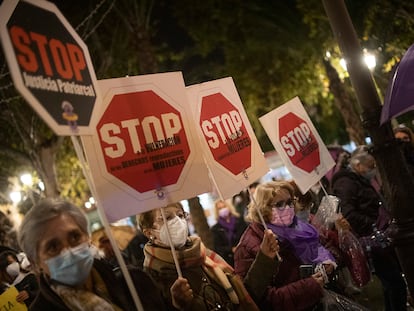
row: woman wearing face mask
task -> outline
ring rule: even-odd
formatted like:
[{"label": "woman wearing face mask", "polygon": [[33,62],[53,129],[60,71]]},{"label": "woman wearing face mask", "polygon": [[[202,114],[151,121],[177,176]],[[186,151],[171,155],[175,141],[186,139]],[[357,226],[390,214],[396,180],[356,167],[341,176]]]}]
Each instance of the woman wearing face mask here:
[{"label": "woman wearing face mask", "polygon": [[[78,311],[105,310],[111,311],[130,310],[136,310],[128,289],[122,277],[114,274],[110,266],[101,260],[94,259],[94,252],[90,245],[87,219],[79,208],[65,201],[47,199],[40,202],[26,214],[19,231],[19,242],[21,247],[27,255],[33,267],[39,278],[40,291],[35,300],[30,307],[30,310]],[[131,267],[130,272],[131,277],[141,301],[146,310],[165,310],[164,302],[156,286],[148,275],[140,270]]]},{"label": "woman wearing face mask", "polygon": [[[138,222],[143,232],[149,240],[144,249],[145,258],[144,263],[144,268],[157,282],[162,289],[163,294],[169,302],[172,309],[205,311],[218,310],[259,310],[239,278],[234,275],[233,270],[219,255],[206,248],[199,237],[188,236],[187,224],[185,219],[177,216],[180,204],[176,203],[163,208],[167,223],[164,223],[160,208],[138,215]],[[277,269],[277,263],[274,259],[278,249],[277,242],[273,233],[267,232],[261,244],[259,254],[256,259],[257,265],[269,265]],[[252,282],[248,285],[252,296],[263,292],[266,288],[256,287],[254,281],[263,277],[258,270],[250,270]],[[171,240],[175,248],[178,262],[183,276],[179,278],[169,242],[167,228],[171,236]]]},{"label": "woman wearing face mask", "polygon": [[24,262],[20,263],[17,256],[15,252],[11,251],[5,251],[0,254],[0,277],[3,281],[4,286],[7,287],[15,286],[18,292],[19,292],[15,301],[26,304],[28,306],[32,303],[38,291],[38,287],[37,280],[34,274],[27,270],[23,269],[23,266],[25,266]]},{"label": "woman wearing face mask", "polygon": [[215,214],[217,223],[210,228],[213,235],[214,243],[214,250],[233,267],[234,265],[234,261],[233,257],[235,248],[239,241],[239,240],[247,225],[243,218],[236,212],[234,207],[226,201],[222,200],[217,200],[215,203]]},{"label": "woman wearing face mask", "polygon": [[263,236],[264,228],[257,211],[259,209],[267,226],[278,238],[280,247],[280,255],[282,259],[278,273],[269,267],[263,267],[264,271],[263,275],[270,275],[271,277],[266,284],[268,290],[262,297],[260,304],[261,310],[311,310],[321,299],[323,295],[323,287],[326,281],[320,271],[309,276],[301,278],[300,271],[300,265],[314,265],[322,264],[328,274],[332,273],[336,265],[333,257],[330,252],[320,245],[317,230],[311,225],[298,219],[295,215],[294,189],[288,181],[273,181],[258,185],[254,197],[249,206],[248,218],[251,222],[240,240],[235,253],[235,272],[245,277],[251,265],[254,261],[261,240]]},{"label": "woman wearing face mask", "polygon": [[[376,240],[371,238],[376,230],[386,231],[389,227],[391,223],[391,218],[381,194],[372,185],[370,180],[375,174],[376,170],[375,159],[370,152],[372,149],[365,145],[361,145],[356,148],[351,155],[349,167],[339,171],[333,176],[332,183],[332,193],[340,199],[339,205],[344,216],[348,221],[353,231],[358,238],[364,238],[368,240]],[[407,295],[405,282],[402,276],[401,268],[393,246],[385,244],[380,247],[373,246],[368,254],[371,259],[371,263],[376,275],[380,280],[382,284],[384,295],[384,305],[386,311],[395,310],[406,310]]]}]

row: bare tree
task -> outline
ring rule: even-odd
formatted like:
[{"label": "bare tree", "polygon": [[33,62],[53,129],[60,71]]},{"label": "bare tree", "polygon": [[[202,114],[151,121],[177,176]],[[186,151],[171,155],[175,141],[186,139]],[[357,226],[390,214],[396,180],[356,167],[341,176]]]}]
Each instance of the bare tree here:
[{"label": "bare tree", "polygon": [[324,60],[323,63],[330,83],[329,86],[330,91],[334,94],[334,102],[337,108],[341,113],[345,122],[347,131],[351,140],[358,144],[365,144],[365,136],[364,131],[360,117],[359,113],[356,111],[355,104],[356,99],[351,98],[350,92],[347,90],[346,86],[342,83],[336,70],[332,65],[329,60]]},{"label": "bare tree", "polygon": [[188,200],[192,220],[195,230],[200,237],[203,242],[207,248],[213,249],[213,239],[203,208],[198,197],[195,197]]}]

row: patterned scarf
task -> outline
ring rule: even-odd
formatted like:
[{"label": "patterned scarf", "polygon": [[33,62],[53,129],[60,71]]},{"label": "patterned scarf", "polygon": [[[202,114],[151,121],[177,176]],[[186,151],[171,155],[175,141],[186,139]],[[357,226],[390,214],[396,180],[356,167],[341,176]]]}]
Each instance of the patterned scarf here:
[{"label": "patterned scarf", "polygon": [[111,303],[109,294],[104,282],[98,272],[92,267],[91,273],[86,283],[85,288],[75,288],[59,284],[52,284],[51,287],[64,302],[69,309],[75,311],[122,311],[122,309]]},{"label": "patterned scarf", "polygon": [[[176,251],[179,264],[182,269],[189,268],[195,266],[201,266],[208,276],[213,279],[224,288],[230,299],[233,304],[239,304],[239,299],[232,285],[227,277],[226,273],[233,274],[234,272],[233,268],[224,261],[224,259],[214,252],[206,248],[199,237],[190,237],[192,245],[182,250],[181,249]],[[155,247],[147,243],[144,248],[145,258],[144,263],[144,267],[154,270],[158,272],[175,271],[176,269],[173,257],[170,248]]]}]

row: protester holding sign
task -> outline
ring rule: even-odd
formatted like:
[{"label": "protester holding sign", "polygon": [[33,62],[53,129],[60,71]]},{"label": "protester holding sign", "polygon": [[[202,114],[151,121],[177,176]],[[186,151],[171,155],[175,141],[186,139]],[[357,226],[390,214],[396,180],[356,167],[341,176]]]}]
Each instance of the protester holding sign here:
[{"label": "protester holding sign", "polygon": [[35,275],[31,272],[22,268],[25,267],[25,262],[19,262],[16,252],[12,251],[3,251],[0,255],[0,279],[3,284],[8,287],[15,286],[18,292],[16,299],[17,302],[26,304],[28,306],[32,303],[38,291],[38,284]]},{"label": "protester holding sign", "polygon": [[26,311],[28,310],[27,306],[23,303],[18,302],[16,298],[17,297],[19,293],[17,289],[13,286],[1,293],[0,296],[0,310],[15,311]]},{"label": "protester holding sign", "polygon": [[[257,291],[254,283],[263,277],[256,268],[261,265],[269,265],[276,269],[278,263],[273,260],[278,249],[274,235],[270,231],[266,234],[261,245],[259,254],[256,259],[256,263],[251,270],[251,283],[244,286],[239,277],[234,274],[233,268],[226,263],[219,255],[206,248],[199,237],[188,236],[187,222],[176,214],[177,207],[173,204],[166,207],[164,213],[168,226],[164,224],[162,214],[160,209],[147,212],[138,216],[138,221],[144,233],[150,239],[144,249],[145,256],[144,267],[158,283],[162,290],[164,296],[168,298],[171,306],[180,310],[259,310],[245,288],[253,289],[250,293],[253,297]],[[182,277],[178,273],[173,254],[169,245],[168,232],[174,245]]]},{"label": "protester holding sign", "polygon": [[[260,298],[259,304],[262,310],[307,310],[318,304],[323,296],[323,287],[327,281],[322,272],[314,272],[313,267],[322,264],[327,274],[332,273],[336,265],[330,252],[320,245],[317,230],[309,224],[296,219],[294,207],[294,189],[288,181],[273,181],[261,184],[257,187],[252,201],[249,206],[248,219],[252,221],[241,238],[240,242],[236,249],[235,256],[235,271],[243,277],[247,276],[251,265],[253,264],[265,231],[258,212],[259,209],[267,226],[278,238],[280,245],[280,255],[283,259],[277,271],[270,265],[261,266],[261,278],[255,282],[263,282],[262,286],[267,289]],[[300,270],[300,265],[308,265],[310,269],[310,274],[301,279]]]},{"label": "protester holding sign", "polygon": [[[94,258],[93,249],[90,245],[87,219],[80,209],[72,204],[64,201],[47,199],[40,202],[27,213],[22,223],[19,234],[19,241],[20,245],[27,255],[32,265],[39,277],[40,287],[40,292],[31,306],[29,310],[66,310],[77,311],[104,310],[136,310],[125,282],[119,275],[115,275],[109,265],[102,261]],[[148,275],[141,270],[134,268],[130,268],[130,275],[146,311],[151,310],[166,310],[163,299],[154,283]]]}]

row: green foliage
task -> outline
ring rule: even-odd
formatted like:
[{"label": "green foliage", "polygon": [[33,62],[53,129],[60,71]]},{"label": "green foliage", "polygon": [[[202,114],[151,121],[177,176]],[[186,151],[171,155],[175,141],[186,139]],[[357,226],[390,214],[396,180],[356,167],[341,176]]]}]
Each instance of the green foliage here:
[{"label": "green foliage", "polygon": [[[309,29],[302,21],[302,16],[295,6],[295,1],[262,2],[235,1],[212,1],[192,3],[191,1],[182,1],[175,8],[174,12],[179,22],[188,32],[202,56],[215,55],[220,55],[223,59],[221,71],[224,76],[232,76],[235,82],[248,115],[264,151],[273,149],[265,133],[258,120],[260,116],[272,110],[295,96],[299,96],[304,103],[310,107],[321,106],[317,109],[309,109],[315,112],[324,112],[315,118],[323,133],[332,133],[332,127],[340,122],[340,115],[333,113],[332,102],[328,96],[325,77],[320,62],[325,53],[320,48],[320,43],[310,39],[311,34]],[[343,133],[337,137],[328,136],[329,142],[343,140]],[[323,121],[321,116],[328,116]],[[185,11],[184,7],[192,7]]]},{"label": "green foliage", "polygon": [[60,187],[60,192],[61,196],[68,199],[79,206],[82,206],[89,198],[91,196],[88,185],[84,176],[81,164],[75,153],[71,139],[67,136],[56,154],[56,156],[58,183]]},{"label": "green foliage", "polygon": [[[335,106],[333,97],[329,90],[329,82],[322,62],[328,50],[331,54],[331,63],[339,70],[340,55],[321,1],[317,0],[254,1],[232,0],[193,1],[143,0],[92,1],[75,0],[66,2],[54,1],[67,19],[84,39],[89,49],[98,79],[102,79],[155,72],[182,71],[187,85],[229,76],[233,77],[245,108],[263,150],[273,150],[272,146],[260,123],[258,118],[294,97],[299,96],[325,143],[345,143],[349,140],[341,114]],[[385,94],[391,70],[414,40],[414,4],[408,1],[378,0],[357,1],[347,0],[347,5],[357,33],[364,48],[376,51],[378,65],[373,73],[381,93]],[[40,170],[36,157],[40,147],[54,142],[57,138],[34,113],[20,97],[14,100],[1,102],[0,125],[0,187],[4,190],[8,183],[7,177],[23,169]],[[60,148],[56,150],[56,168],[61,195],[83,203],[90,194],[69,138],[65,138]],[[2,70],[0,74],[2,98],[13,98],[17,93],[13,88],[3,87],[12,81]],[[346,74],[340,75],[345,89],[350,86]]]}]

